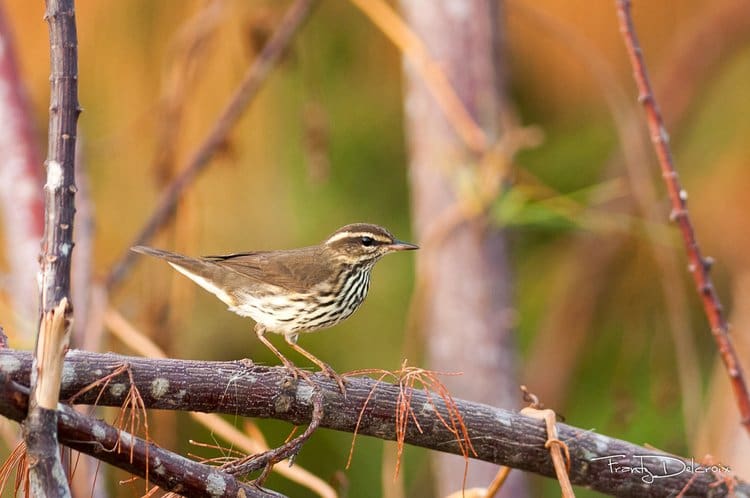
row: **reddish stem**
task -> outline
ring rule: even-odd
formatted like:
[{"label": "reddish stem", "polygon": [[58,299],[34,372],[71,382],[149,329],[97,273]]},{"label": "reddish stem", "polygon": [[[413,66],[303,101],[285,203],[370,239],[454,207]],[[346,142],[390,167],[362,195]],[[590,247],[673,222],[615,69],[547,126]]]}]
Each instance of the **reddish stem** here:
[{"label": "reddish stem", "polygon": [[710,276],[711,259],[703,257],[695,235],[695,231],[687,210],[687,193],[681,186],[674,164],[669,144],[669,138],[657,103],[654,96],[632,18],[630,0],[616,0],[620,28],[634,73],[635,80],[639,93],[639,100],[644,107],[651,138],[668,192],[672,207],[670,217],[678,226],[685,245],[689,262],[688,267],[691,273],[700,297],[722,360],[727,371],[741,417],[741,423],[750,433],[750,397],[742,368],[729,333],[729,326],[724,315],[721,303]]}]

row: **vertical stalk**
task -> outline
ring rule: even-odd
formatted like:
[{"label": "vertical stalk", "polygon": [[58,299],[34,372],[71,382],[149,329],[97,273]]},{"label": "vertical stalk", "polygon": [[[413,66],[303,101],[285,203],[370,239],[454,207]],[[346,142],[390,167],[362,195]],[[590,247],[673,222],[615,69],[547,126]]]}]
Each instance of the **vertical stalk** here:
[{"label": "vertical stalk", "polygon": [[70,305],[70,270],[73,245],[73,232],[75,184],[74,166],[77,120],[80,113],[77,94],[77,40],[74,4],[73,0],[47,0],[45,18],[49,27],[51,77],[48,141],[48,156],[45,162],[47,177],[44,189],[45,216],[40,265],[40,323],[31,378],[31,391],[28,415],[24,423],[24,438],[27,446],[31,496],[68,497],[70,493],[57,442],[57,409],[63,360],[69,341],[72,309]]}]

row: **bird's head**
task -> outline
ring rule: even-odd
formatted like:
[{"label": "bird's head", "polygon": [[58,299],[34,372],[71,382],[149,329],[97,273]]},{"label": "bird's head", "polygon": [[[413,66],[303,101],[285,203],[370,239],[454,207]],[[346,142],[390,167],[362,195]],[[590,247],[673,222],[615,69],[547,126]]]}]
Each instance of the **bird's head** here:
[{"label": "bird's head", "polygon": [[373,263],[386,254],[392,252],[418,249],[417,245],[412,244],[398,240],[386,229],[376,225],[363,223],[356,223],[339,228],[324,241],[323,245],[340,259],[345,260],[351,264],[362,263]]}]

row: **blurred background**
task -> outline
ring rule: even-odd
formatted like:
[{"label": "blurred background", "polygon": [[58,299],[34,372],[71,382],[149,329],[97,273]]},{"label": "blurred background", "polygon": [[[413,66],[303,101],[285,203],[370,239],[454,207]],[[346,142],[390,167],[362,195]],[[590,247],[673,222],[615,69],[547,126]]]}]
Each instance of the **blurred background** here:
[{"label": "blurred background", "polygon": [[[490,222],[507,240],[516,378],[573,425],[697,459],[709,455],[749,478],[748,443],[687,267],[682,241],[668,219],[669,205],[647,137],[612,2],[546,0],[501,2],[502,67],[513,118],[536,138],[511,158],[500,189],[487,207]],[[318,243],[339,226],[360,220],[386,225],[398,238],[421,243],[411,217],[408,145],[405,122],[402,53],[353,1],[322,0],[214,159],[179,202],[174,218],[149,245],[194,255],[295,247]],[[76,261],[78,274],[100,283],[133,241],[169,181],[193,154],[290,3],[253,0],[79,2],[76,6],[79,42],[80,158]],[[746,138],[750,130],[750,12],[741,0],[635,2],[635,20],[663,114],[702,250],[717,260],[712,272],[746,369],[750,363],[746,332],[750,327],[750,223],[748,219],[750,175]],[[173,357],[229,361],[244,356],[265,364],[278,362],[252,334],[252,322],[229,313],[223,304],[159,261],[142,258],[108,296],[109,306]],[[428,368],[418,306],[414,306],[415,259],[401,254],[378,263],[367,302],[350,320],[332,329],[302,338],[302,345],[341,372],[365,368],[398,369],[404,359]],[[358,437],[350,470],[345,470],[352,435],[320,430],[304,448],[296,463],[326,481],[343,496],[436,497],[428,451],[407,447],[398,479],[394,479],[395,445]],[[41,183],[49,99],[49,45],[42,1],[5,0],[1,5],[20,79],[28,98]],[[20,264],[9,249],[0,252],[5,278],[0,304],[0,321],[14,348],[32,349],[37,318],[33,290],[38,246],[30,246],[25,296],[12,295],[24,285],[12,279]],[[160,446],[210,458],[212,450],[190,446],[189,439],[213,444],[216,436],[184,414],[152,412],[148,423]],[[76,309],[76,317],[89,325],[78,332],[79,342],[100,350],[140,355],[81,312],[104,308],[88,295]],[[126,475],[102,468],[99,479],[108,496],[139,496],[143,484],[118,484]],[[274,473],[266,485],[291,496],[316,496],[313,492]],[[256,422],[271,446],[283,441],[291,427],[279,422],[261,420]],[[530,477],[529,496],[559,496],[555,481]],[[5,203],[1,247],[9,248],[18,228]],[[7,425],[0,454],[6,454],[18,427]],[[3,192],[13,191],[14,179],[6,173],[0,179]],[[515,410],[522,405],[519,394],[501,407]],[[225,417],[241,429],[243,420]],[[491,386],[493,379],[472,379]],[[599,496],[578,489],[579,496]]]}]

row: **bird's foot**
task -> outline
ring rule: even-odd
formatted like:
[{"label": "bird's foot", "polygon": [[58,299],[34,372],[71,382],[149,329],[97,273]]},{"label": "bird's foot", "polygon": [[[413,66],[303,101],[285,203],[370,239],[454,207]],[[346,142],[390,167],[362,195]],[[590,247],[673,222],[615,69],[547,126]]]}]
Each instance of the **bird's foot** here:
[{"label": "bird's foot", "polygon": [[320,364],[321,369],[321,373],[327,377],[335,381],[338,385],[342,394],[346,399],[346,394],[345,381],[344,377],[340,375],[329,365],[325,363]]},{"label": "bird's foot", "polygon": [[284,361],[284,367],[288,372],[294,379],[296,381],[302,379],[313,387],[315,387],[315,383],[313,381],[311,376],[311,372],[302,369],[298,367],[289,361]]}]

